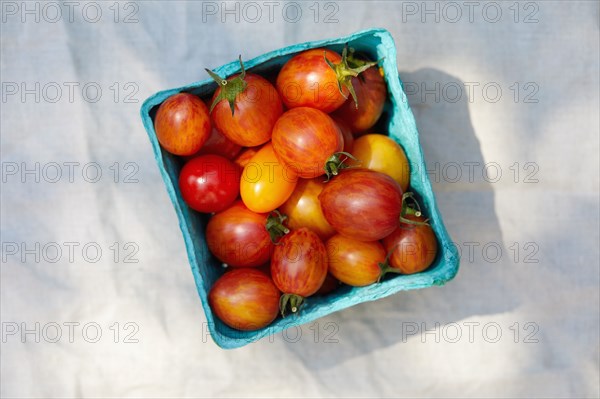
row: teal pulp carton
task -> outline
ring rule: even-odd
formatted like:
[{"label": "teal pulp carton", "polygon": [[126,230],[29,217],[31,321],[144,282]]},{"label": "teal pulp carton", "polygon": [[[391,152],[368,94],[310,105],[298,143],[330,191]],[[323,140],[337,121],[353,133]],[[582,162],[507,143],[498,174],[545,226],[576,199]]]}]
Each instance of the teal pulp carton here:
[{"label": "teal pulp carton", "polygon": [[[433,264],[426,271],[412,275],[388,275],[382,282],[364,287],[342,286],[329,295],[308,298],[298,314],[276,319],[270,326],[256,331],[238,331],[227,326],[214,315],[208,303],[208,292],[215,281],[223,274],[224,270],[219,261],[210,254],[205,239],[205,229],[209,216],[192,211],[183,201],[178,185],[178,175],[184,162],[179,158],[161,149],[155,133],[153,119],[160,104],[170,96],[182,92],[190,92],[206,99],[217,87],[211,78],[181,87],[158,92],[147,99],[142,105],[141,116],[153,149],[154,155],[169,196],[176,211],[186,247],[188,258],[207,321],[210,335],[219,346],[226,349],[237,348],[292,327],[301,325],[332,313],[360,303],[376,300],[404,290],[418,289],[444,284],[457,274],[459,263],[459,256],[444,226],[427,173],[414,117],[411,111],[398,74],[395,45],[391,34],[383,29],[370,29],[339,38],[301,43],[270,52],[244,62],[247,70],[264,75],[273,74],[293,55],[306,49],[326,47],[341,53],[345,43],[359,52],[366,54],[372,59],[381,60],[380,65],[383,69],[389,96],[379,128],[381,133],[386,133],[403,147],[411,165],[410,189],[419,197],[424,212],[429,218],[438,240],[438,254]],[[227,77],[240,71],[240,63],[236,60],[213,70],[221,76]]]}]

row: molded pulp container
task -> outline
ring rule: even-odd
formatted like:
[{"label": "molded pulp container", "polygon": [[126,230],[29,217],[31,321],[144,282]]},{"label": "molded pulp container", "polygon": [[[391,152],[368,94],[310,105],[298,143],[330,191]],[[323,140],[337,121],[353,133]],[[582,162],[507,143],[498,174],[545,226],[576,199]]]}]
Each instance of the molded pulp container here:
[{"label": "molded pulp container", "polygon": [[[427,174],[414,118],[399,79],[396,61],[396,51],[393,39],[388,31],[381,29],[371,29],[336,39],[315,41],[294,45],[265,54],[244,62],[246,69],[264,75],[273,74],[294,54],[307,49],[325,47],[341,52],[346,42],[358,52],[365,53],[372,59],[382,60],[380,64],[383,68],[389,96],[382,119],[374,131],[386,133],[403,146],[411,165],[410,189],[420,198],[423,210],[428,217],[438,239],[438,254],[432,266],[424,272],[412,275],[388,275],[381,283],[359,288],[343,286],[330,295],[308,298],[298,315],[289,315],[284,320],[280,317],[271,325],[258,331],[244,332],[229,328],[214,315],[208,303],[208,293],[212,285],[224,270],[219,261],[210,254],[204,236],[208,217],[191,210],[183,201],[178,186],[178,175],[182,165],[181,159],[162,150],[156,137],[153,122],[158,106],[170,96],[180,92],[190,92],[206,99],[216,88],[216,84],[207,76],[206,80],[157,93],[146,100],[141,108],[141,116],[151,142],[157,164],[178,217],[195,283],[203,306],[211,336],[220,347],[229,349],[239,347],[290,327],[304,324],[334,312],[360,303],[379,299],[404,290],[418,289],[443,284],[453,278],[458,270],[459,259],[442,221]],[[241,70],[237,59],[214,70],[222,77],[227,77]]]}]

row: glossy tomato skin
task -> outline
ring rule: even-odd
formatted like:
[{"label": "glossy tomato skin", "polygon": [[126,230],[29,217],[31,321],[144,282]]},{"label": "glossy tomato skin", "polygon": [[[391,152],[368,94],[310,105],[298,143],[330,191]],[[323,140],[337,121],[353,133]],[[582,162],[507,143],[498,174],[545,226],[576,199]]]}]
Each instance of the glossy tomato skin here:
[{"label": "glossy tomato skin", "polygon": [[372,170],[386,174],[393,178],[401,187],[404,193],[407,191],[410,180],[410,165],[403,148],[390,137],[380,134],[368,134],[360,137],[355,140],[352,153],[360,162],[360,166]]},{"label": "glossy tomato skin", "polygon": [[308,228],[318,235],[324,242],[336,233],[333,228],[324,217],[318,197],[325,185],[324,181],[322,177],[318,177],[313,179],[299,179],[296,187],[294,191],[288,199],[279,209],[281,213],[287,215],[287,226],[291,229],[297,229],[303,227]]},{"label": "glossy tomato skin", "polygon": [[359,77],[352,78],[352,82],[356,95],[358,106],[357,108],[354,99],[350,98],[338,109],[333,114],[347,123],[353,134],[358,135],[374,126],[382,114],[387,94],[387,88],[381,72],[379,68],[374,66],[361,73]]},{"label": "glossy tomato skin", "polygon": [[217,129],[213,126],[211,134],[200,150],[196,155],[212,154],[219,155],[224,157],[230,160],[233,160],[243,148],[239,145],[234,143],[226,137]]},{"label": "glossy tomato skin", "polygon": [[268,215],[254,212],[250,210],[240,201],[236,201],[231,207],[212,216],[208,223],[206,231],[206,238],[209,249],[214,256],[231,267],[255,267],[260,266],[269,261],[273,249],[273,245],[265,226]]},{"label": "glossy tomato skin", "polygon": [[268,326],[277,316],[279,309],[280,292],[269,277],[260,271],[252,269],[237,269],[226,273],[217,280],[209,292],[209,303],[216,316],[228,326],[239,330],[248,331],[257,330]]},{"label": "glossy tomato skin", "polygon": [[[438,247],[435,235],[430,225],[416,225],[401,222],[393,232],[382,240],[387,252],[392,252],[389,261],[390,266],[401,271],[404,274],[414,274],[426,270],[432,263],[436,256]],[[406,215],[405,218],[415,221],[425,222],[425,218],[421,216]]]},{"label": "glossy tomato skin", "polygon": [[305,297],[315,294],[322,285],[327,275],[327,254],[325,246],[319,237],[308,228],[300,228],[285,235],[275,247],[271,261],[271,275],[276,286],[285,294],[294,294]]},{"label": "glossy tomato skin", "polygon": [[362,241],[376,241],[388,235],[397,227],[402,205],[402,189],[392,178],[384,174],[366,169],[356,168],[358,169],[343,169],[338,176],[329,181],[319,196],[323,213],[327,221],[341,234]]},{"label": "glossy tomato skin", "polygon": [[[241,146],[250,147],[266,143],[270,139],[273,126],[283,111],[282,102],[274,86],[264,78],[248,72],[245,77],[247,88],[235,98],[235,109],[233,117],[228,101],[222,99],[212,110],[211,117],[214,124],[219,131],[231,141]],[[214,92],[213,101],[220,95],[220,88]],[[233,76],[227,80],[233,80],[237,76]]]},{"label": "glossy tomato skin", "polygon": [[340,94],[337,76],[331,67],[325,62],[325,57],[335,65],[341,62],[341,55],[331,50],[321,48],[308,50],[295,55],[283,66],[278,75],[276,85],[282,99],[287,108],[304,107],[315,108],[327,113],[334,111],[344,103],[349,93],[346,87]]},{"label": "glossy tomato skin", "polygon": [[253,156],[243,169],[240,185],[240,192],[242,200],[248,208],[255,212],[270,212],[276,209],[286,201],[295,189],[298,178],[294,169],[288,167],[278,159],[274,151],[272,143],[267,143]]},{"label": "glossy tomato skin", "polygon": [[381,273],[381,269],[378,263],[385,263],[386,253],[382,244],[378,241],[367,242],[363,242],[338,234],[329,239],[326,244],[329,264],[329,272],[337,279],[343,283],[353,286],[365,286],[377,282]]},{"label": "glossy tomato skin", "polygon": [[194,210],[205,213],[218,212],[230,206],[235,200],[239,193],[239,185],[241,173],[240,169],[237,165],[223,157],[216,155],[201,155],[187,162],[182,169],[179,176],[179,186],[183,200]]},{"label": "glossy tomato skin", "polygon": [[326,114],[316,109],[304,107],[298,107],[284,113],[274,126],[272,139],[273,147],[278,158],[290,167],[294,167],[301,178],[313,178],[325,174],[324,166],[329,158],[335,153],[343,150],[344,146],[342,133],[334,121]]},{"label": "glossy tomato skin", "polygon": [[203,101],[191,94],[187,93],[178,93],[165,100],[159,107],[154,120],[154,125],[158,141],[165,150],[173,154],[183,156],[192,155],[199,151],[202,146],[208,139],[211,133],[211,123],[208,109]]}]

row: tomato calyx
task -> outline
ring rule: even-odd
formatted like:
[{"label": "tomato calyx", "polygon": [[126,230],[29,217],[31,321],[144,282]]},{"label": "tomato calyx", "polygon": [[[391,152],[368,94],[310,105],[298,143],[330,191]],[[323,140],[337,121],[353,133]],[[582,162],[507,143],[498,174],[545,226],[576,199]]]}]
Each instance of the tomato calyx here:
[{"label": "tomato calyx", "polygon": [[280,311],[281,315],[285,318],[286,312],[289,309],[293,313],[297,313],[304,302],[304,297],[296,294],[283,294],[280,298]]},{"label": "tomato calyx", "polygon": [[291,231],[284,224],[285,220],[287,220],[287,215],[282,214],[277,210],[273,210],[268,216],[266,222],[265,227],[269,234],[272,244],[278,245],[280,240],[284,235],[289,233]]},{"label": "tomato calyx", "polygon": [[429,225],[429,219],[425,219],[424,221],[413,220],[405,217],[409,215],[417,217],[421,217],[423,215],[421,211],[420,206],[413,193],[411,192],[405,192],[402,197],[402,204],[401,213],[399,219],[400,223],[412,225]]},{"label": "tomato calyx", "polygon": [[214,100],[211,105],[209,112],[212,112],[216,105],[223,100],[227,100],[230,106],[232,115],[234,115],[235,103],[235,98],[247,88],[247,82],[244,80],[246,73],[240,54],[239,59],[241,69],[241,73],[236,77],[230,80],[224,79],[212,71],[206,68],[205,69],[214,81],[218,84],[220,91],[219,95]]},{"label": "tomato calyx", "polygon": [[347,164],[348,159],[351,159],[359,164],[361,162],[351,154],[347,152],[341,151],[333,154],[325,163],[324,167],[326,178],[325,182],[328,182],[333,176],[337,176],[340,170],[348,168],[352,168],[353,166]]},{"label": "tomato calyx", "polygon": [[355,67],[351,67],[348,62],[348,47],[346,43],[342,53],[342,59],[339,63],[333,64],[327,57],[325,52],[324,54],[324,58],[329,67],[334,71],[337,77],[338,87],[341,94],[346,98],[348,97],[343,92],[344,87],[349,91],[354,101],[356,109],[358,106],[358,101],[352,82],[352,78],[357,76],[372,66],[377,64],[377,62],[372,62],[364,61],[363,65]]},{"label": "tomato calyx", "polygon": [[[355,49],[351,47],[349,49],[349,54],[347,58],[348,65],[353,68],[358,68],[362,67],[367,64],[372,64],[366,56],[362,55],[358,57],[355,54]],[[379,66],[379,71],[382,77],[384,76],[383,69]],[[376,64],[378,64],[386,57],[382,57],[382,58],[376,61]],[[364,82],[364,78],[362,74],[357,77]]]},{"label": "tomato calyx", "polygon": [[389,259],[395,249],[395,247],[393,247],[388,253],[384,262],[377,263],[380,269],[380,274],[377,280],[377,283],[380,283],[384,276],[388,273],[401,274],[400,270],[392,267],[389,263]]}]

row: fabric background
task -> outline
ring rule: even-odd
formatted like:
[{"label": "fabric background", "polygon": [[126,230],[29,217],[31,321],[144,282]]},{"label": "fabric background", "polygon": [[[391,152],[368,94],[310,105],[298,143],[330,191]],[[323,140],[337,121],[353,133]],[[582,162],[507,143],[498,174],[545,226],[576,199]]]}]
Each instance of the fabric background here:
[{"label": "fabric background", "polygon": [[[333,2],[199,2],[189,1],[81,2],[1,2],[1,147],[2,169],[1,218],[2,250],[1,281],[1,397],[600,397],[599,364],[599,3],[594,1],[464,2],[337,1]],[[176,219],[139,117],[141,102],[154,92],[207,78],[204,67],[213,68],[242,56],[246,59],[293,43],[340,36],[371,27],[386,27],[396,39],[399,70],[416,116],[429,173],[447,227],[463,256],[457,278],[443,287],[407,292],[339,312],[286,335],[281,334],[232,351],[223,351],[210,340]]]}]

